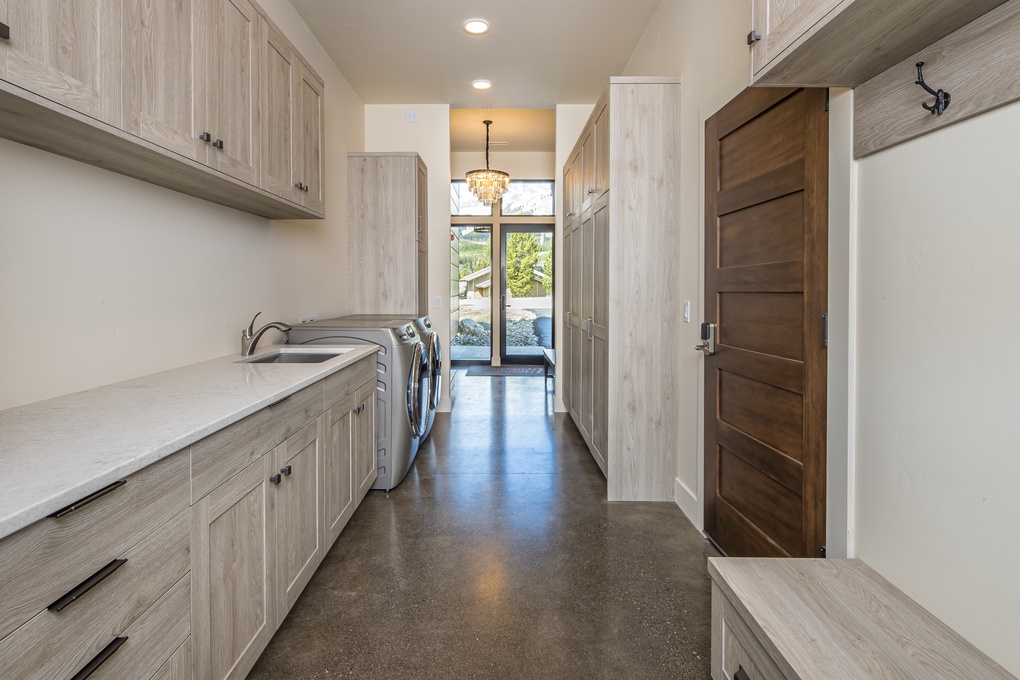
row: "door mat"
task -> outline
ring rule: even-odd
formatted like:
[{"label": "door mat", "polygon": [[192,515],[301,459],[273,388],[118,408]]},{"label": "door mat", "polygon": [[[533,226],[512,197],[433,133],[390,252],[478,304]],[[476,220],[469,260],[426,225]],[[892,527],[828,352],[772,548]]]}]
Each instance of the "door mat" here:
[{"label": "door mat", "polygon": [[502,366],[498,367],[486,366],[470,366],[467,372],[467,376],[487,376],[491,377],[524,376],[535,376],[542,377],[546,374],[543,366]]}]

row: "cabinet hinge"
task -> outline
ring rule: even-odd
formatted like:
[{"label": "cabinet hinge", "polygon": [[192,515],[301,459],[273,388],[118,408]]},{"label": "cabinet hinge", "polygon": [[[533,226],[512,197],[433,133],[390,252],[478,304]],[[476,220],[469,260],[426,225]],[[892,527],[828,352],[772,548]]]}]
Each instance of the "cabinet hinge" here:
[{"label": "cabinet hinge", "polygon": [[829,336],[828,331],[829,327],[828,320],[828,314],[823,312],[822,316],[823,326],[823,346],[828,347],[829,341]]},{"label": "cabinet hinge", "polygon": [[747,45],[752,45],[756,42],[761,41],[761,35],[756,32],[757,31],[752,30],[747,37]]}]

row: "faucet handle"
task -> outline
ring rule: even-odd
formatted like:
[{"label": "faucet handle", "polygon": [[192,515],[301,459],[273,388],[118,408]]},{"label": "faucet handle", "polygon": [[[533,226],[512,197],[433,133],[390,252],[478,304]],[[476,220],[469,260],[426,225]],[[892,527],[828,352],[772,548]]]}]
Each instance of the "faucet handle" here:
[{"label": "faucet handle", "polygon": [[254,325],[255,321],[262,312],[258,312],[253,318],[251,322],[245,332],[246,337],[250,338],[254,333]]}]

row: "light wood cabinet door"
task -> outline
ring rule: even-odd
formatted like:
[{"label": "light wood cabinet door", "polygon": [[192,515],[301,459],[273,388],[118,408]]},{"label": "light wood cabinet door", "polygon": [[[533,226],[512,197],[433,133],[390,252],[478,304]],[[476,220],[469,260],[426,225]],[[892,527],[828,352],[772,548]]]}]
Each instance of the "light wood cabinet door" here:
[{"label": "light wood cabinet door", "polygon": [[571,348],[572,316],[571,309],[572,283],[570,269],[573,244],[573,231],[566,225],[564,229],[562,263],[563,297],[565,310],[564,314],[563,337],[559,342],[556,349],[557,353],[558,374],[560,378],[561,393],[565,406],[569,412],[572,394],[571,385],[571,365],[572,355]]},{"label": "light wood cabinet door", "polygon": [[572,179],[571,186],[571,207],[573,212],[572,219],[578,219],[583,209],[584,197],[583,160],[582,149],[578,146],[570,163]]},{"label": "light wood cabinet door", "polygon": [[212,139],[207,149],[207,164],[247,184],[257,185],[259,112],[258,79],[259,16],[249,0],[209,0],[207,53],[205,59],[208,87],[208,124]]},{"label": "light wood cabinet door", "polygon": [[275,489],[275,510],[277,537],[277,626],[282,621],[318,567],[323,554],[323,543],[320,519],[323,453],[325,419],[320,417],[309,423],[275,450],[273,475],[280,474],[282,479]]},{"label": "light wood cabinet door", "polygon": [[594,314],[594,217],[593,211],[587,211],[582,219],[581,230],[581,246],[582,250],[581,265],[582,292],[581,299],[581,315],[584,322],[584,336],[581,348],[582,361],[581,374],[581,402],[580,411],[582,432],[591,440],[593,423],[592,396],[593,385],[592,364],[593,341],[592,326]]},{"label": "light wood cabinet door", "polygon": [[325,551],[335,542],[355,509],[354,495],[353,444],[353,420],[354,396],[351,395],[338,403],[327,412],[326,419],[327,428],[324,469],[324,503],[325,515],[324,524],[328,539]]},{"label": "light wood cabinet door", "polygon": [[355,501],[358,505],[370,489],[377,477],[377,464],[376,401],[377,381],[373,379],[355,392],[354,407],[353,442],[357,488],[355,496]]},{"label": "light wood cabinet door", "polygon": [[427,246],[428,242],[428,181],[427,170],[421,159],[418,159],[417,170],[416,192],[417,208],[417,239],[421,245]]},{"label": "light wood cabinet door", "polygon": [[302,186],[299,200],[305,207],[320,212],[324,212],[323,175],[323,139],[322,134],[323,86],[306,67],[302,66],[298,83],[297,101],[300,113],[294,135],[297,148],[297,177]]},{"label": "light wood cabinet door", "polygon": [[590,124],[582,133],[580,157],[581,165],[581,206],[584,211],[591,207],[595,192],[595,132],[594,125]]},{"label": "light wood cabinet door", "polygon": [[301,201],[298,174],[297,142],[295,135],[299,114],[296,95],[300,77],[301,65],[289,42],[263,18],[261,28],[263,36],[260,60],[262,72],[261,105],[262,109],[260,187],[274,194],[297,203]]},{"label": "light wood cabinet door", "polygon": [[609,353],[609,290],[611,275],[609,268],[610,264],[610,216],[608,195],[604,195],[596,201],[592,222],[592,274],[591,377],[592,424],[591,435],[592,452],[606,471],[608,463],[608,440],[609,417],[608,402],[609,392],[608,375]]},{"label": "light wood cabinet door", "polygon": [[751,46],[752,71],[756,74],[815,25],[840,4],[849,5],[854,0],[751,0],[753,30],[760,35],[760,39]]},{"label": "light wood cabinet door", "polygon": [[610,110],[607,101],[603,100],[600,111],[595,120],[595,126],[594,181],[593,185],[594,191],[594,198],[599,198],[609,189],[610,135]]},{"label": "light wood cabinet door", "polygon": [[0,3],[0,21],[10,26],[10,39],[0,41],[0,78],[78,112],[118,127],[121,121],[121,0],[5,0]]},{"label": "light wood cabinet door", "polygon": [[132,134],[193,160],[205,161],[206,143],[200,139],[201,133],[199,115],[205,116],[205,69],[198,61],[202,53],[196,44],[204,17],[204,0],[123,0],[123,115],[124,129]]},{"label": "light wood cabinet door", "polygon": [[192,507],[192,631],[195,678],[218,680],[244,678],[270,639],[276,627],[276,531],[272,477],[277,474],[272,467],[273,452],[265,455],[232,477]]}]

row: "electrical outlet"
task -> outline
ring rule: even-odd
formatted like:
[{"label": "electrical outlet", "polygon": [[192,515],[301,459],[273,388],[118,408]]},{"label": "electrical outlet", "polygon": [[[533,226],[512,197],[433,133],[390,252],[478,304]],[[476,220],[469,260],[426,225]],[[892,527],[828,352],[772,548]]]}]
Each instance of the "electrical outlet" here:
[{"label": "electrical outlet", "polygon": [[316,320],[316,316],[312,315],[308,315],[310,316],[304,316],[299,319],[301,324],[305,324],[308,323],[313,322]]},{"label": "electrical outlet", "polygon": [[690,323],[691,313],[691,300],[685,300],[683,304],[683,323]]},{"label": "electrical outlet", "polygon": [[406,109],[405,112],[405,123],[419,123],[419,114],[418,110],[414,109]]}]

